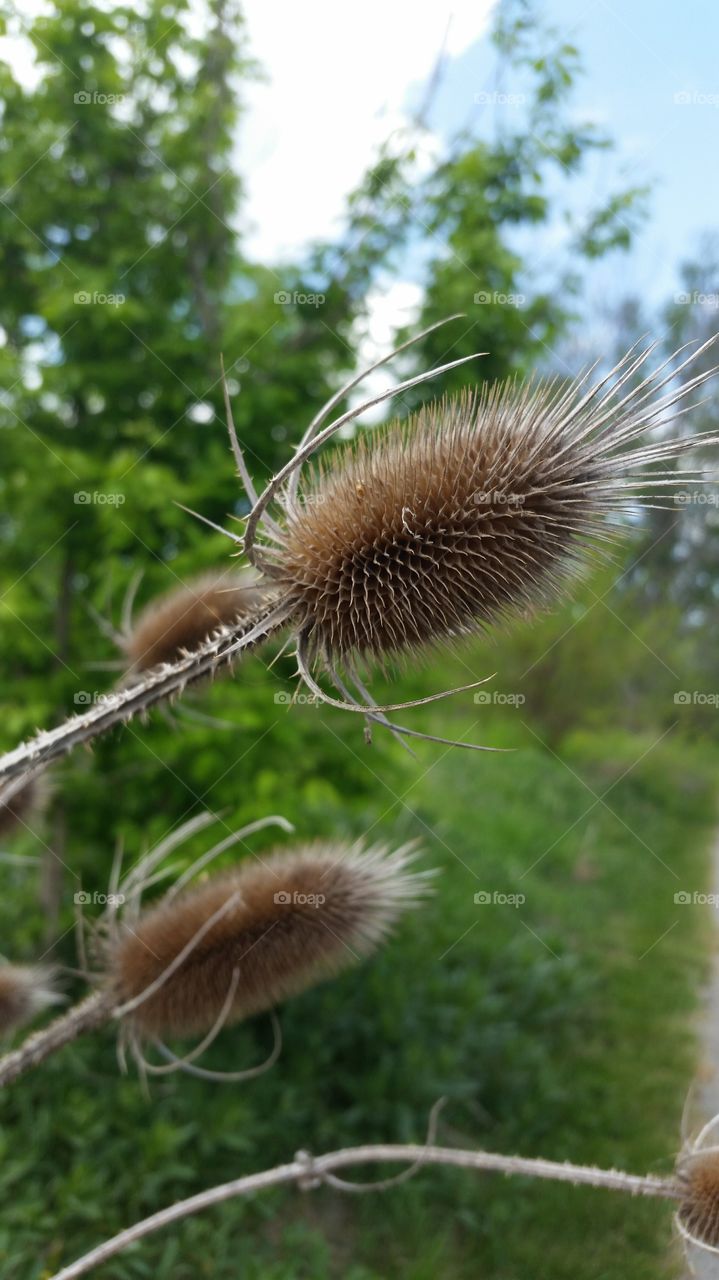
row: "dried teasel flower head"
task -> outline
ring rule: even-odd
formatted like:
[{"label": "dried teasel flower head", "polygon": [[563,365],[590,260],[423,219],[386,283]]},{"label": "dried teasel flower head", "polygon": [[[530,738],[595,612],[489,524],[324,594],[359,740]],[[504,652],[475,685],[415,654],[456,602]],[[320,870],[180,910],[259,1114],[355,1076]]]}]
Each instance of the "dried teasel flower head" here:
[{"label": "dried teasel flower head", "polygon": [[[287,514],[282,542],[266,552],[267,571],[292,604],[295,624],[307,634],[309,647],[330,662],[349,656],[384,658],[479,630],[515,612],[557,600],[587,549],[621,530],[620,517],[668,482],[666,470],[640,473],[654,463],[668,465],[698,441],[669,439],[647,444],[646,429],[659,419],[661,402],[646,404],[658,376],[622,396],[624,381],[638,361],[629,358],[613,372],[615,380],[589,389],[582,380],[567,386],[558,381],[506,382],[425,406],[407,421],[367,435],[316,472]],[[686,482],[686,473],[673,473],[675,485]]]},{"label": "dried teasel flower head", "polygon": [[26,966],[0,963],[0,1034],[6,1034],[29,1021],[46,1007],[58,1002],[60,998],[53,986],[53,969],[43,966]]},{"label": "dried teasel flower head", "polygon": [[209,1031],[218,1021],[235,1022],[266,1009],[330,976],[370,953],[384,940],[398,916],[427,892],[427,874],[410,869],[416,854],[409,845],[395,851],[329,842],[310,844],[243,861],[240,866],[164,898],[119,933],[108,954],[108,979],[117,994],[121,1015],[139,1037],[185,1036]]},{"label": "dried teasel flower head", "polygon": [[[357,661],[415,653],[560,598],[589,551],[599,552],[623,529],[622,518],[681,484],[702,481],[702,471],[677,471],[673,464],[689,449],[719,441],[707,433],[690,438],[648,437],[652,427],[665,428],[671,410],[717,371],[714,367],[682,378],[715,340],[679,353],[645,374],[657,344],[639,352],[635,346],[607,375],[592,382],[593,370],[569,383],[559,379],[504,382],[437,403],[345,449],[301,483],[301,467],[338,429],[375,403],[457,365],[460,360],[410,379],[322,425],[326,416],[365,373],[339,391],[311,422],[293,457],[258,497],[247,472],[228,412],[228,423],[239,471],[252,503],[241,549],[277,592],[271,626],[290,625],[296,633],[299,674],[314,694],[325,701],[385,723],[383,713],[401,706],[377,707],[358,678]],[[310,669],[315,658],[321,659],[343,698],[331,698],[317,684]],[[268,631],[237,639],[238,648]],[[421,737],[396,724],[395,731]],[[347,688],[342,673],[361,699]]]},{"label": "dried teasel flower head", "polygon": [[677,1215],[677,1222],[684,1237],[693,1244],[719,1251],[719,1147],[708,1147],[695,1150],[681,1157],[677,1167],[677,1180],[682,1196]]},{"label": "dried teasel flower head", "polygon": [[121,640],[132,673],[141,673],[161,663],[169,663],[198,647],[221,627],[232,625],[259,608],[267,593],[259,587],[257,574],[250,570],[230,572],[209,572],[188,581],[149,603],[140,613]]}]

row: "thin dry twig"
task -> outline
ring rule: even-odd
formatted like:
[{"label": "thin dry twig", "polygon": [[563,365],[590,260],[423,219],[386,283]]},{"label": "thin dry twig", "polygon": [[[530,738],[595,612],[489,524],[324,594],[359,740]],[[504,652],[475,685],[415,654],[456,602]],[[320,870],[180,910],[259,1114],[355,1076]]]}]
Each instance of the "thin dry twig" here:
[{"label": "thin dry twig", "polygon": [[636,1195],[675,1200],[681,1199],[681,1192],[675,1180],[565,1163],[414,1143],[406,1144],[372,1144],[343,1149],[315,1157],[299,1151],[292,1162],[216,1186],[165,1208],[106,1241],[54,1275],[48,1280],[75,1280],[145,1237],[188,1216],[229,1200],[282,1185],[293,1184],[304,1190],[314,1189],[327,1181],[338,1190],[383,1190],[384,1183],[372,1188],[364,1183],[361,1188],[330,1179],[332,1171],[360,1164],[410,1162],[415,1166],[430,1165],[449,1166],[481,1172],[496,1172],[595,1187]]}]

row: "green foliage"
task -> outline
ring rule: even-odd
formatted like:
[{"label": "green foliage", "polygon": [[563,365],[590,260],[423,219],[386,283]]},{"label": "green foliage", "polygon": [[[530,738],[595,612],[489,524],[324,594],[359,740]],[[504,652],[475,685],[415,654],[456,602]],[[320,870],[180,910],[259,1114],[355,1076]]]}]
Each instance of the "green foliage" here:
[{"label": "green foliage", "polygon": [[[379,730],[368,747],[357,719],[305,704],[290,708],[294,662],[273,652],[244,662],[233,677],[191,692],[181,706],[115,733],[55,769],[55,799],[45,820],[17,838],[12,852],[37,858],[49,846],[66,864],[56,957],[73,966],[72,891],[104,891],[117,840],[129,861],[190,815],[210,807],[222,833],[265,813],[282,812],[303,836],[422,837],[428,863],[442,868],[436,897],[371,965],[287,1005],[280,1066],[245,1088],[218,1089],[177,1076],[155,1085],[148,1101],[135,1077],[120,1077],[107,1035],[71,1046],[2,1099],[0,1269],[5,1280],[36,1280],[127,1223],[203,1186],[286,1159],[298,1148],[421,1137],[432,1102],[448,1095],[447,1140],[640,1168],[671,1161],[682,1092],[693,1065],[688,1018],[706,944],[700,912],[687,912],[674,930],[671,865],[684,888],[703,888],[717,734],[709,706],[676,709],[672,696],[712,669],[677,607],[611,590],[609,577],[591,578],[568,609],[409,671],[384,688],[407,697],[499,671],[489,691],[515,695],[514,703],[465,699],[412,712],[416,726],[522,752],[482,757],[422,745],[413,761]],[[219,355],[224,350],[237,428],[261,482],[354,361],[353,343],[371,291],[417,251],[428,264],[423,324],[463,310],[470,318],[424,341],[416,357],[424,364],[487,348],[482,377],[527,371],[564,330],[576,304],[576,264],[625,243],[641,203],[635,191],[612,193],[573,230],[572,270],[540,281],[525,239],[563,214],[559,177],[571,179],[607,140],[572,119],[569,99],[579,60],[560,35],[540,29],[527,2],[501,8],[497,53],[527,90],[527,121],[513,135],[463,136],[426,172],[420,127],[389,141],[349,201],[343,233],[277,269],[247,260],[238,230],[243,188],[230,153],[249,65],[241,20],[231,0],[211,0],[200,37],[184,0],[145,0],[135,8],[58,0],[28,27],[45,77],[28,89],[0,64],[0,266],[2,498],[0,541],[8,578],[0,600],[2,735],[6,746],[109,688],[115,651],[96,615],[119,624],[121,600],[139,567],[141,602],[208,566],[227,563],[228,546],[173,505],[179,501],[220,523],[248,509],[233,472],[222,421]],[[506,1277],[546,1271],[558,1280],[626,1274],[640,1280],[662,1274],[669,1228],[664,1208],[575,1191],[569,1220],[564,1190],[479,1179],[452,1170],[427,1172],[382,1200],[287,1192],[228,1205],[148,1241],[98,1272],[108,1280],[255,1280]],[[20,960],[45,950],[36,865],[3,863],[0,926],[4,949]],[[269,1029],[260,1019],[219,1038],[212,1065],[233,1069],[266,1055]],[[527,894],[523,909],[474,904],[481,889]],[[208,845],[198,837],[177,856],[178,869]],[[269,847],[267,832],[248,841],[243,855]],[[286,297],[321,293],[322,307]],[[522,293],[521,307],[497,300]]]}]

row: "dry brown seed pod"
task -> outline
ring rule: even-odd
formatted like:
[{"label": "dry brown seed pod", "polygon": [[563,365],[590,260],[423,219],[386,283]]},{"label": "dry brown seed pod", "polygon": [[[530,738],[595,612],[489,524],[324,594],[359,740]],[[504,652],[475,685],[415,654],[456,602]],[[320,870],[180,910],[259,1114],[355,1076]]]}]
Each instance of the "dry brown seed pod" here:
[{"label": "dry brown seed pod", "polygon": [[122,642],[132,673],[144,672],[162,663],[168,663],[195,649],[222,626],[234,624],[258,608],[266,597],[266,592],[259,587],[257,575],[249,570],[228,572],[209,572],[195,578],[152,601],[143,609]]},{"label": "dry brown seed pod", "polygon": [[695,1243],[719,1250],[719,1147],[696,1150],[680,1159],[677,1169],[677,1181],[683,1196],[676,1217],[682,1232]]},{"label": "dry brown seed pod", "polygon": [[[385,849],[330,843],[315,843],[244,861],[237,869],[210,878],[147,910],[128,929],[121,926],[118,940],[110,946],[107,975],[121,1002],[123,1017],[141,1037],[184,1036],[202,1033],[215,1026],[225,1007],[225,1022],[234,1022],[266,1009],[330,976],[374,950],[387,935],[397,916],[427,892],[427,874],[410,870],[415,854],[409,845],[389,854]],[[230,1006],[226,1008],[228,993],[233,990]]]},{"label": "dry brown seed pod", "polygon": [[372,433],[316,470],[295,504],[289,504],[281,544],[261,548],[263,567],[292,606],[295,625],[307,634],[309,658],[316,652],[332,663],[356,655],[382,659],[478,630],[525,609],[549,604],[561,597],[577,564],[623,528],[619,517],[661,494],[663,487],[684,484],[696,474],[641,469],[669,463],[706,438],[670,439],[631,447],[694,382],[646,404],[664,384],[659,374],[622,396],[622,387],[642,359],[629,357],[613,372],[614,381],[588,390],[581,380],[566,387],[558,381],[500,384],[421,408],[409,421]]},{"label": "dry brown seed pod", "polygon": [[42,966],[25,966],[9,964],[0,964],[0,1034],[5,1034],[29,1021],[39,1012],[51,1004],[58,1003],[59,997],[53,988],[53,972],[50,968]]}]

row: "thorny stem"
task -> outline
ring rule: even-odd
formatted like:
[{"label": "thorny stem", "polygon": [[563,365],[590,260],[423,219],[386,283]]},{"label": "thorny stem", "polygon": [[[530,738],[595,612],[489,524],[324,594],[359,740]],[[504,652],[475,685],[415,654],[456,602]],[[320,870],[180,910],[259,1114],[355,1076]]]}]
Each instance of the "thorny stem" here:
[{"label": "thorny stem", "polygon": [[85,744],[114,727],[182,692],[187,686],[212,675],[233,662],[241,652],[257,647],[282,626],[288,612],[275,604],[242,619],[240,623],[223,631],[183,658],[153,670],[144,678],[112,692],[83,712],[72,717],[50,731],[40,730],[34,738],[0,757],[0,783],[19,776],[31,769],[47,765],[81,744]]},{"label": "thorny stem", "polygon": [[294,1184],[305,1190],[312,1189],[326,1182],[340,1190],[366,1190],[366,1184],[353,1188],[353,1183],[341,1182],[331,1176],[331,1171],[366,1162],[414,1162],[419,1166],[424,1164],[452,1166],[481,1172],[489,1171],[540,1178],[608,1189],[630,1194],[679,1200],[681,1194],[675,1180],[558,1162],[419,1144],[384,1145],[378,1144],[343,1149],[315,1157],[299,1151],[293,1162],[216,1186],[163,1209],[106,1241],[54,1275],[48,1280],[75,1280],[139,1240],[189,1215],[234,1198],[284,1184]]},{"label": "thorny stem", "polygon": [[29,1036],[19,1047],[0,1058],[0,1086],[6,1085],[40,1064],[54,1052],[86,1032],[94,1029],[109,1021],[116,1002],[115,996],[108,989],[104,988],[91,994],[48,1025]]}]

